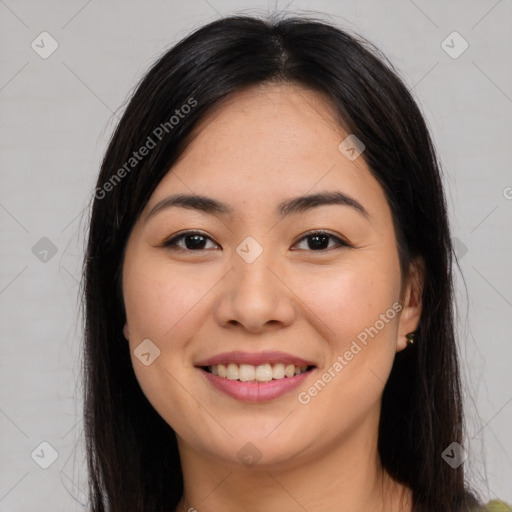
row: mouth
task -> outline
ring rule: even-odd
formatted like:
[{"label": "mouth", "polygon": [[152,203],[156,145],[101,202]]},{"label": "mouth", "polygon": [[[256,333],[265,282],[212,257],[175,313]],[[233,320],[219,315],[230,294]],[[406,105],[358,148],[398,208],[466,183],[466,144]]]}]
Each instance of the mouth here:
[{"label": "mouth", "polygon": [[274,351],[254,352],[235,351],[218,354],[203,361],[196,362],[196,366],[215,376],[241,382],[269,382],[273,380],[280,380],[293,377],[312,371],[317,366],[312,362],[288,353]]},{"label": "mouth", "polygon": [[277,380],[289,379],[302,374],[310,372],[316,367],[313,365],[305,365],[299,366],[294,364],[274,363],[276,364],[266,363],[255,365],[240,363],[223,363],[201,367],[204,371],[219,377],[234,381],[245,382],[257,382],[264,383]]},{"label": "mouth", "polygon": [[195,365],[203,374],[209,384],[219,391],[237,400],[249,403],[256,403],[267,402],[290,394],[292,390],[303,384],[317,367],[313,362],[287,353],[271,351],[254,353],[235,351],[227,353],[223,353],[199,362]]}]

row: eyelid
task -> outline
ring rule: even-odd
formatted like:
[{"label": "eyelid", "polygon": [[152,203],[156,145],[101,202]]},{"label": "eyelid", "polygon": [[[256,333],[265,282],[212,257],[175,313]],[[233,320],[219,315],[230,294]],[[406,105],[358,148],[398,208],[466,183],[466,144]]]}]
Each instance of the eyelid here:
[{"label": "eyelid", "polygon": [[[324,229],[313,229],[301,235],[292,245],[295,245],[304,240],[315,235],[322,235],[327,236],[336,241],[337,247],[329,249],[311,250],[307,250],[307,252],[318,253],[324,253],[337,248],[346,247],[353,247],[347,240]],[[181,239],[186,236],[200,235],[218,245],[213,239],[213,238],[204,232],[197,230],[189,230],[174,234],[168,239],[164,240],[162,247],[190,252],[198,252],[198,253],[208,250],[206,249],[192,250],[180,247],[177,245],[176,241]]]}]

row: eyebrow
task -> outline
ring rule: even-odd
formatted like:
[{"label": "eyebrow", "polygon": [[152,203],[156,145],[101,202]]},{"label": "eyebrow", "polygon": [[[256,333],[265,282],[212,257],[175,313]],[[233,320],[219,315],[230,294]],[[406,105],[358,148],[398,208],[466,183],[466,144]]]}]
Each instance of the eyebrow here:
[{"label": "eyebrow", "polygon": [[[368,212],[361,203],[354,198],[346,194],[339,191],[332,192],[322,192],[314,194],[300,196],[283,201],[277,206],[276,213],[280,218],[310,210],[316,207],[327,205],[342,205],[351,207],[357,211],[368,219],[371,217]],[[200,211],[210,215],[231,216],[234,212],[232,208],[227,204],[205,196],[200,195],[178,194],[169,196],[156,204],[146,216],[143,222],[145,223],[152,217],[162,210],[174,207],[178,207]]]}]

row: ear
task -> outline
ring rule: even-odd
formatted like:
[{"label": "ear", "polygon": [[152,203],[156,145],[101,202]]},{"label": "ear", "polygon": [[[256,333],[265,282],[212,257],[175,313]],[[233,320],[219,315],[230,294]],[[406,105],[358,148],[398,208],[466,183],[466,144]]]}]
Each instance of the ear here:
[{"label": "ear", "polygon": [[409,272],[403,293],[403,308],[401,312],[399,323],[397,345],[397,352],[407,348],[407,341],[406,334],[413,332],[417,329],[421,316],[422,308],[422,304],[421,300],[425,276],[425,265],[423,259],[419,257],[412,261],[409,268]]},{"label": "ear", "polygon": [[123,328],[123,334],[126,340],[129,341],[129,329],[127,324],[126,322]]}]

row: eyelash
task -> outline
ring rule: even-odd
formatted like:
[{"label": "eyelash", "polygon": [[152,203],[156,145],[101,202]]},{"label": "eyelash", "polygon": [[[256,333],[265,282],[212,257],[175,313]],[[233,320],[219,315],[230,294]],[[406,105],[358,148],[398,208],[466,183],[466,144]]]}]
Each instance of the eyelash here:
[{"label": "eyelash", "polygon": [[[206,239],[212,240],[210,237],[203,233],[198,231],[186,231],[163,242],[162,246],[169,249],[176,250],[180,250],[188,252],[201,252],[208,249],[203,249],[193,250],[177,246],[177,241],[187,236],[198,235]],[[324,230],[317,230],[308,233],[300,239],[299,239],[297,243],[301,242],[306,239],[316,236],[326,236],[337,241],[338,245],[334,249],[345,247],[352,247],[348,242]],[[325,252],[334,248],[324,249],[315,250],[305,249],[309,252]]]}]

